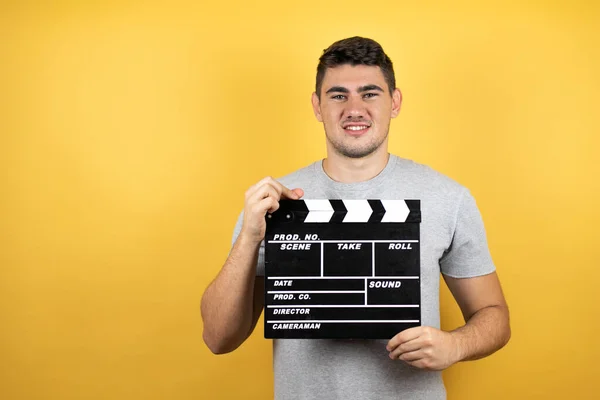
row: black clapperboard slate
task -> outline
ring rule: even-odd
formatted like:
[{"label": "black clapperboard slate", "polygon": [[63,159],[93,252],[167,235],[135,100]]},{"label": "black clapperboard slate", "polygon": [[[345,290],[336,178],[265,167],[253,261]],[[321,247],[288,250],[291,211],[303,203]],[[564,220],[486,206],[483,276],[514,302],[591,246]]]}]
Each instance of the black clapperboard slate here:
[{"label": "black clapperboard slate", "polygon": [[350,200],[306,199],[302,200],[281,200],[279,209],[266,217],[265,254],[265,338],[286,338],[389,339],[401,331],[421,324],[420,259],[420,225],[421,221],[420,200]]}]

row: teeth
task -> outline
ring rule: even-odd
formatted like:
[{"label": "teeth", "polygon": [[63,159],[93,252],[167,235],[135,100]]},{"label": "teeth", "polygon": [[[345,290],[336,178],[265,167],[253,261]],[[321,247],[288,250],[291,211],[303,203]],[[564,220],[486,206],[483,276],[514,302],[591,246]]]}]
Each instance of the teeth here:
[{"label": "teeth", "polygon": [[361,130],[366,129],[369,127],[367,126],[349,126],[345,128],[349,130],[357,131]]}]

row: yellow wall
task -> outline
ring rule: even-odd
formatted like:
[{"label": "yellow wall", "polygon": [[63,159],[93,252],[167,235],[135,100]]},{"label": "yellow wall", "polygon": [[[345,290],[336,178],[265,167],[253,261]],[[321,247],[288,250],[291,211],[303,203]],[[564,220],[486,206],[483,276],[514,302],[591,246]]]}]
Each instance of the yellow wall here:
[{"label": "yellow wall", "polygon": [[[513,339],[507,348],[486,360],[458,365],[445,372],[450,399],[597,399],[597,361],[600,356],[596,228],[600,225],[599,150],[600,45],[599,8],[590,1],[550,1],[527,6],[506,2],[369,2],[348,0],[339,2],[217,2],[209,7],[194,1],[150,3],[61,2],[51,8],[41,1],[1,3],[0,21],[0,399],[263,399],[272,396],[271,348],[260,327],[242,348],[227,356],[213,356],[201,343],[200,295],[227,255],[232,226],[243,203],[243,190],[265,175],[282,175],[324,156],[324,136],[309,107],[316,61],[323,49],[336,39],[360,34],[378,39],[394,60],[404,103],[400,117],[392,125],[391,151],[439,169],[472,189],[481,208],[493,253],[512,312]],[[444,328],[460,324],[459,313],[445,287],[442,291]]]}]

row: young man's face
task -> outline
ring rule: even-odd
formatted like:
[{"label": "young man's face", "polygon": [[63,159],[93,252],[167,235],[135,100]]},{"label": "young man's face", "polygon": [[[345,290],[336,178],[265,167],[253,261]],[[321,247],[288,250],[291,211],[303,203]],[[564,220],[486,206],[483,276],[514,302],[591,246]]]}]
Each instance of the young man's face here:
[{"label": "young man's face", "polygon": [[313,109],[318,120],[323,123],[329,147],[341,155],[352,158],[360,158],[371,154],[387,141],[390,120],[398,115],[400,109],[401,99],[400,91],[396,88],[391,96],[388,86],[379,67],[360,65],[355,66],[347,65],[327,69],[322,83],[320,101],[315,92],[312,97]]}]

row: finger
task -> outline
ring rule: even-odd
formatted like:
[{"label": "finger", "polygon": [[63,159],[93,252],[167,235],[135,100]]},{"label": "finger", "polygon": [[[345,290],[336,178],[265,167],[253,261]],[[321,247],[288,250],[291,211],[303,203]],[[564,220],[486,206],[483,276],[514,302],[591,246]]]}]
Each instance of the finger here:
[{"label": "finger", "polygon": [[304,196],[304,192],[303,189],[300,188],[296,188],[291,191],[293,191],[297,194],[298,198],[300,198]]},{"label": "finger", "polygon": [[403,361],[412,362],[425,358],[425,355],[422,350],[419,349],[419,350],[408,352],[403,353],[397,356],[393,357],[389,357],[393,359],[398,359]]},{"label": "finger", "polygon": [[273,185],[276,188],[280,195],[280,198],[284,198],[296,200],[300,198],[304,194],[303,190],[298,188],[292,190],[275,180],[271,180],[266,183]]},{"label": "finger", "polygon": [[254,210],[255,212],[264,215],[267,213],[272,213],[278,209],[279,207],[279,203],[274,197],[270,196],[268,196],[263,199],[256,204],[255,203]]},{"label": "finger", "polygon": [[398,345],[390,354],[390,358],[395,359],[401,355],[405,353],[412,352],[419,350],[423,348],[422,342],[418,338]]},{"label": "finger", "polygon": [[280,194],[281,190],[277,187],[278,182],[270,176],[267,176],[249,188],[246,192],[246,198],[250,198],[251,197],[263,187],[268,184],[271,184]]},{"label": "finger", "polygon": [[393,351],[395,348],[403,343],[413,340],[417,338],[421,335],[423,329],[422,325],[417,327],[409,328],[399,333],[392,338],[388,343],[386,347],[387,351]]},{"label": "finger", "polygon": [[268,184],[274,187],[279,194],[278,198],[286,198],[296,200],[300,198],[304,195],[304,191],[298,188],[291,190],[283,185],[281,183],[269,176],[267,176],[251,187],[246,193],[246,198],[250,198],[264,186]]},{"label": "finger", "polygon": [[274,199],[275,201],[279,201],[280,194],[273,186],[267,183],[260,187],[248,200],[248,204],[255,204],[260,202],[264,199],[270,197]]},{"label": "finger", "polygon": [[299,199],[301,197],[300,193],[297,192],[298,190],[302,192],[301,194],[303,194],[303,193],[302,189],[296,189],[292,190],[282,185],[281,186],[281,198],[285,198],[295,200]]},{"label": "finger", "polygon": [[268,176],[262,179],[250,187],[248,188],[247,192],[251,194],[255,192],[258,188],[267,182],[272,178]]}]

